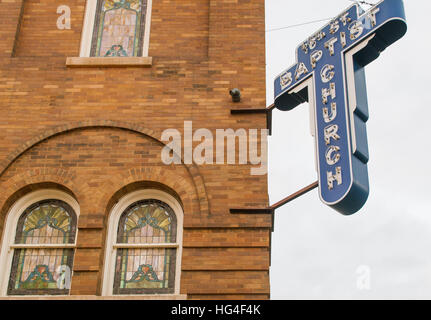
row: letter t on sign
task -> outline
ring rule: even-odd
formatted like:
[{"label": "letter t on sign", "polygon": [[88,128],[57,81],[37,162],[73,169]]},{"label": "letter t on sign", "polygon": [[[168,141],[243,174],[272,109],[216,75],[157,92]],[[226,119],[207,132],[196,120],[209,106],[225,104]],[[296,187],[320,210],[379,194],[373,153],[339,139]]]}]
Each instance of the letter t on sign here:
[{"label": "letter t on sign", "polygon": [[365,12],[358,4],[354,4],[297,47],[297,63],[279,75],[275,80],[275,106],[279,109],[285,111],[291,110],[303,102],[309,102],[315,140],[319,185],[319,194],[322,202],[343,214],[350,215],[361,209],[369,196],[369,187],[367,163],[369,158],[366,125],[368,118],[368,107],[364,67],[379,57],[380,53],[389,46],[404,36],[407,30],[403,0],[383,0]]}]

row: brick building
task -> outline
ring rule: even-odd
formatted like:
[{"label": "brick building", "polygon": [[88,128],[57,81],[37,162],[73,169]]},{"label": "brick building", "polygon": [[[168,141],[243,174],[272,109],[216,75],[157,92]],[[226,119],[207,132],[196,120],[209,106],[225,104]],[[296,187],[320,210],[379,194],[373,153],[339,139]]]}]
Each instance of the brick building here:
[{"label": "brick building", "polygon": [[[216,129],[265,129],[268,123],[264,113],[232,115],[231,109],[265,109],[265,45],[264,0],[105,0],[0,0],[0,137],[0,226],[1,242],[0,265],[0,296],[4,298],[48,295],[59,298],[85,296],[89,298],[106,297],[190,299],[269,299],[270,242],[272,223],[270,215],[231,214],[229,208],[263,208],[268,205],[267,174],[251,175],[251,161],[241,165],[237,157],[235,163],[188,163],[182,151],[180,163],[164,164],[161,154],[167,142],[161,139],[165,129],[175,129],[183,135],[185,122],[193,123],[193,129],[206,128],[216,136]],[[236,87],[241,89],[241,103],[233,103],[228,91]]]}]

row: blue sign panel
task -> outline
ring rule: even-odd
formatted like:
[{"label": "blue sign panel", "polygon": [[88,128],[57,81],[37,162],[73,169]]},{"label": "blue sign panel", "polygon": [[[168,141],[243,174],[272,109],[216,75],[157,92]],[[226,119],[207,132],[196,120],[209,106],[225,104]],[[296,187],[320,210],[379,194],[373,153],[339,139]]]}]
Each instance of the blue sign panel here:
[{"label": "blue sign panel", "polygon": [[326,204],[343,214],[350,215],[362,208],[368,198],[369,188],[367,164],[369,159],[366,126],[368,118],[368,107],[364,67],[377,58],[383,50],[403,36],[407,30],[404,9],[402,0],[383,0],[365,12],[357,3],[353,5],[300,45],[297,49],[297,63],[279,75],[275,81],[275,106],[282,111],[290,110],[302,103],[308,101],[311,107],[315,135],[320,198]]}]

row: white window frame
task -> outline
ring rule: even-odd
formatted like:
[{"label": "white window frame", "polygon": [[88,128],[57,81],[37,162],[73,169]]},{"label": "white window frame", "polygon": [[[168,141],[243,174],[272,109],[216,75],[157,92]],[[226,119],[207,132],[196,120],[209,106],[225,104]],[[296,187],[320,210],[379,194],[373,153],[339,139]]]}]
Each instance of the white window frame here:
[{"label": "white window frame", "polygon": [[[81,38],[80,57],[90,57],[93,33],[96,13],[97,7],[97,0],[87,0],[84,19],[84,23],[82,31]],[[142,57],[148,57],[150,34],[151,19],[152,5],[152,0],[147,0],[147,10],[145,22],[145,26],[143,44]]]},{"label": "white window frame", "polygon": [[[105,252],[105,260],[103,273],[102,296],[113,296],[113,287],[114,283],[116,259],[117,249],[122,248],[152,248],[156,247],[171,248],[176,248],[175,285],[174,294],[156,294],[162,296],[180,295],[180,289],[181,264],[182,252],[183,224],[183,209],[177,200],[172,196],[162,191],[155,189],[146,189],[133,192],[123,197],[118,202],[112,209],[109,216],[107,238]],[[121,216],[128,207],[134,203],[144,200],[150,200],[152,199],[162,201],[170,206],[173,210],[177,220],[177,231],[176,242],[171,244],[117,244],[117,234],[119,221]],[[123,295],[114,295],[118,297]],[[136,296],[135,293],[130,295]],[[151,296],[155,294],[147,294]],[[146,294],[141,295],[145,296]]]},{"label": "white window frame", "polygon": [[[39,249],[48,248],[69,248],[74,249],[76,246],[76,240],[78,236],[78,229],[76,225],[75,242],[74,244],[48,245],[41,244],[37,245],[15,245],[16,230],[19,219],[26,209],[35,203],[40,201],[53,199],[63,201],[70,205],[75,212],[78,224],[80,209],[78,202],[70,195],[62,191],[53,189],[43,189],[27,194],[15,202],[11,207],[7,214],[3,231],[0,255],[0,296],[9,297],[13,297],[13,295],[7,295],[7,291],[9,282],[14,252],[15,249],[30,248],[35,248]],[[25,297],[30,297],[33,295],[25,295]],[[54,295],[57,297],[60,295]]]}]

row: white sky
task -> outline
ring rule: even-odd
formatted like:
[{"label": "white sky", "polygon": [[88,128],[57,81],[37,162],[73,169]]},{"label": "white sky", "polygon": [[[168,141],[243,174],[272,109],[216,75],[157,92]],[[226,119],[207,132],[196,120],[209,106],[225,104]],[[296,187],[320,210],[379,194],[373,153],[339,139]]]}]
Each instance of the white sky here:
[{"label": "white sky", "polygon": [[[380,57],[366,68],[370,120],[368,121],[370,196],[364,208],[354,216],[345,217],[321,203],[316,190],[276,211],[275,226],[272,241],[271,292],[272,299],[431,299],[431,199],[429,189],[431,175],[429,161],[431,128],[430,124],[431,90],[428,86],[430,63],[427,54],[431,54],[431,37],[429,33],[429,14],[431,7],[431,1],[404,0],[409,30],[406,36],[385,50]],[[269,141],[269,168],[270,202],[274,203],[318,179],[314,163],[313,139],[309,133],[308,106],[304,104],[289,112],[273,112],[273,135]],[[336,16],[352,3],[347,0],[266,0],[266,28],[272,29]],[[277,31],[267,32],[267,105],[273,104],[273,80],[281,72],[295,63],[295,47],[326,23],[320,23]],[[370,290],[358,290],[357,285],[358,275],[357,268],[366,265],[370,271]]]}]

